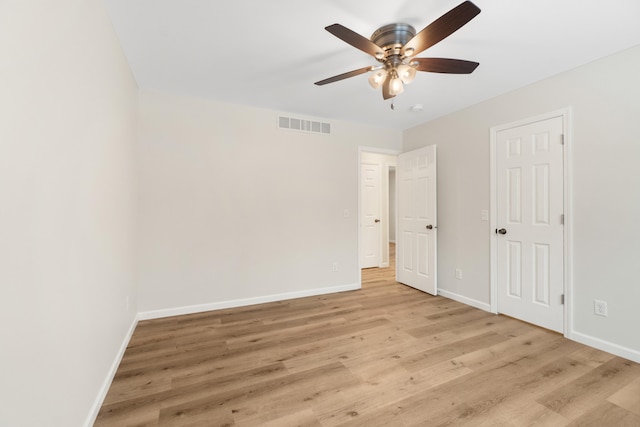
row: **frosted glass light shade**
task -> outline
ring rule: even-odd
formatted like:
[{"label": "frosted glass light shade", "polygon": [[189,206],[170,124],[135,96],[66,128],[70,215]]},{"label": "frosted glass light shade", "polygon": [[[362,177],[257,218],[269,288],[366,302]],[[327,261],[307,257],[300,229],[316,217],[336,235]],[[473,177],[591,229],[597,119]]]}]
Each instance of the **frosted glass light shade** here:
[{"label": "frosted glass light shade", "polygon": [[404,91],[403,84],[402,80],[400,78],[396,77],[391,79],[390,84],[389,91],[390,95],[395,96],[402,93]]},{"label": "frosted glass light shade", "polygon": [[386,80],[387,74],[386,70],[382,69],[378,70],[377,70],[369,76],[368,80],[371,86],[375,89],[379,88],[384,82]]},{"label": "frosted glass light shade", "polygon": [[409,84],[410,83],[414,80],[416,73],[416,69],[410,66],[411,65],[402,64],[397,67],[397,72],[398,76],[405,84]]}]

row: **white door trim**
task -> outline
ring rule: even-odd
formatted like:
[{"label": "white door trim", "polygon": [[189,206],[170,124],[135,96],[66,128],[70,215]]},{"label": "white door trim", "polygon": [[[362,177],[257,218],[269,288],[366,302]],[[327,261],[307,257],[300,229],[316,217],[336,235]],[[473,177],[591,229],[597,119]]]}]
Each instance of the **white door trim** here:
[{"label": "white door trim", "polygon": [[564,226],[563,230],[564,236],[563,254],[564,268],[564,334],[567,338],[573,328],[572,321],[573,270],[572,209],[572,156],[571,107],[562,109],[490,128],[490,227],[488,231],[490,238],[490,310],[494,313],[498,312],[497,298],[498,294],[497,271],[497,238],[494,231],[497,227],[497,205],[496,188],[497,184],[496,169],[496,147],[497,135],[500,131],[524,125],[557,117],[562,117],[563,121],[564,142],[563,147],[564,152],[563,167],[563,184]]}]

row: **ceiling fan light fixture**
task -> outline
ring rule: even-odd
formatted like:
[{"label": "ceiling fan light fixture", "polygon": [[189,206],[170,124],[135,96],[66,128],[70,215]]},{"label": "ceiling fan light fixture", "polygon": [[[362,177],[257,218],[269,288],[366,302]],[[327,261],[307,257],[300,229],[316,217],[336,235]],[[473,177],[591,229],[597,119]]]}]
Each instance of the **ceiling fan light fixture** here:
[{"label": "ceiling fan light fixture", "polygon": [[411,47],[404,49],[404,56],[407,57],[412,57],[414,55],[415,51],[415,49]]},{"label": "ceiling fan light fixture", "polygon": [[378,69],[380,70],[377,70],[369,76],[368,80],[370,85],[375,89],[377,89],[382,86],[382,85],[386,79],[387,75],[387,71],[383,69]]},{"label": "ceiling fan light fixture", "polygon": [[389,89],[389,94],[392,96],[396,96],[402,93],[403,93],[404,89],[402,80],[399,77],[395,76],[391,79]]},{"label": "ceiling fan light fixture", "polygon": [[397,76],[401,79],[403,83],[407,84],[411,83],[414,79],[416,75],[416,69],[409,65],[405,64],[400,64],[397,68]]}]

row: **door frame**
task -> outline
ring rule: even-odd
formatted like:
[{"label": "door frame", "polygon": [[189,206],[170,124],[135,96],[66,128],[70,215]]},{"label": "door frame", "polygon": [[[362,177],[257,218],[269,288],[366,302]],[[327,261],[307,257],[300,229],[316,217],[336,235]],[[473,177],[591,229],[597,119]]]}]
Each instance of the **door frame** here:
[{"label": "door frame", "polygon": [[[357,248],[359,284],[361,285],[362,281],[362,269],[360,257],[361,249],[361,228],[360,224],[362,212],[361,199],[361,178],[360,167],[362,159],[362,152],[369,153],[394,156],[397,157],[402,151],[380,148],[362,146],[358,146],[357,170],[358,177],[357,194],[357,205],[358,237]],[[389,166],[381,165],[381,175],[386,174],[388,177],[389,170]],[[396,234],[397,232],[397,223],[396,225]],[[396,205],[393,209],[397,209]],[[397,188],[397,181],[396,186]]]},{"label": "door frame", "polygon": [[498,269],[497,248],[497,235],[493,232],[497,227],[497,199],[496,150],[497,135],[500,131],[558,117],[563,119],[563,200],[564,216],[563,239],[563,263],[564,269],[563,276],[564,298],[564,336],[568,337],[573,327],[571,323],[573,310],[573,238],[572,227],[573,223],[572,194],[572,151],[571,106],[561,109],[530,117],[490,128],[490,222],[488,231],[490,236],[490,311],[498,315],[498,304],[497,300],[498,292],[497,273]]}]

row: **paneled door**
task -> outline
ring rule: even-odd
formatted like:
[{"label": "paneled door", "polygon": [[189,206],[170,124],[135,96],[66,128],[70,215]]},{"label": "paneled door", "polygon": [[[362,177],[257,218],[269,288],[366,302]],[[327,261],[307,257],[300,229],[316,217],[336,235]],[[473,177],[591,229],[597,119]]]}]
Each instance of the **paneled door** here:
[{"label": "paneled door", "polygon": [[397,172],[398,192],[398,228],[396,252],[396,267],[397,281],[433,295],[437,295],[436,253],[437,243],[436,168],[436,146],[433,145],[399,155]]},{"label": "paneled door", "polygon": [[381,202],[380,197],[380,187],[381,169],[380,164],[361,164],[361,231],[360,268],[380,267],[380,206]]},{"label": "paneled door", "polygon": [[498,312],[559,332],[564,332],[564,314],[563,305],[564,283],[563,248],[563,199],[564,178],[563,173],[563,117],[555,117],[496,132],[496,218],[497,264]]}]

